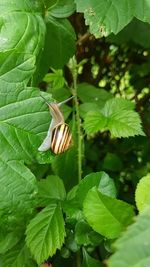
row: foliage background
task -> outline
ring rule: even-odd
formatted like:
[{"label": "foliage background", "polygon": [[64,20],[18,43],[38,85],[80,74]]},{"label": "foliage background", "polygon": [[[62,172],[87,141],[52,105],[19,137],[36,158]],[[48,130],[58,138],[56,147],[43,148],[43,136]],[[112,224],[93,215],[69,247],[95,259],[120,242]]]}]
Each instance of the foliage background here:
[{"label": "foliage background", "polygon": [[[0,0],[0,61],[1,65],[0,74],[0,216],[0,265],[5,267],[14,266],[43,266],[45,259],[54,266],[106,266],[149,266],[149,214],[150,130],[150,92],[149,88],[150,82],[150,4],[146,0],[132,1],[127,0],[117,1],[91,0],[87,1],[75,0],[14,1]],[[62,101],[71,95],[75,95],[75,100],[62,108],[66,120],[72,129],[74,145],[69,151],[61,155],[56,156],[50,151],[43,153],[38,153],[38,148],[44,137],[49,126],[50,118],[49,112],[40,95],[41,93],[50,101]],[[132,220],[136,213],[136,223]]]}]

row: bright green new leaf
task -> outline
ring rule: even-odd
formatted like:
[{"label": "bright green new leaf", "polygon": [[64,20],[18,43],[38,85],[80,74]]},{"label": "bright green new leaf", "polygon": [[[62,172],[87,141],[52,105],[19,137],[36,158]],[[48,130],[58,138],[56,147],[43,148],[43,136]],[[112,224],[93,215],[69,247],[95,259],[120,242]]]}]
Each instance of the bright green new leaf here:
[{"label": "bright green new leaf", "polygon": [[94,172],[96,173],[91,173],[88,175],[83,179],[81,181],[77,189],[76,196],[77,199],[80,204],[80,205],[82,209],[83,202],[88,192],[91,188],[96,187],[101,193],[114,198],[115,196],[116,198],[116,190],[114,182],[105,172]]},{"label": "bright green new leaf", "polygon": [[127,225],[131,223],[134,215],[133,208],[132,206],[120,200],[114,199],[105,195],[104,195],[95,188],[92,188],[87,194],[83,204],[83,212],[87,221],[92,228],[97,232],[102,235],[110,239],[112,239],[117,238],[120,234],[126,227]]},{"label": "bright green new leaf", "polygon": [[74,0],[58,0],[57,4],[52,8],[50,10],[50,14],[55,17],[58,18],[64,18],[68,17],[72,14],[74,13],[75,9],[75,5]]},{"label": "bright green new leaf", "polygon": [[96,38],[103,36],[107,36],[111,33],[117,34],[122,29],[134,18],[132,17],[136,17],[141,20],[146,22],[150,22],[149,3],[149,1],[145,0],[136,1],[136,0],[131,1],[129,0],[124,0],[120,1],[116,0],[111,0],[107,1],[103,0],[90,0],[86,1],[78,0],[74,0],[77,5],[77,11],[79,12],[83,12],[84,14],[86,24],[90,26],[90,32],[95,35]]},{"label": "bright green new leaf", "polygon": [[150,174],[148,174],[142,178],[141,179],[138,184],[136,189],[135,196],[136,203],[137,207],[140,212],[144,210],[145,207],[149,204],[150,198]]},{"label": "bright green new leaf", "polygon": [[129,226],[128,230],[125,232],[121,238],[116,241],[115,246],[117,250],[114,254],[108,261],[108,266],[111,267],[136,267],[134,266],[141,267],[146,267],[150,266],[150,249],[149,251],[150,243],[150,207],[148,206],[141,215],[137,217],[136,221],[133,225]]},{"label": "bright green new leaf", "polygon": [[90,256],[89,255],[83,247],[83,258],[82,267],[101,267],[102,266],[100,262],[100,261],[95,259]]},{"label": "bright green new leaf", "polygon": [[58,176],[50,175],[45,179],[41,179],[38,183],[38,193],[41,200],[42,201],[45,203],[50,204],[51,202],[51,200],[64,200],[66,196],[66,194],[63,182],[62,181]]},{"label": "bright green new leaf", "polygon": [[141,121],[138,113],[133,110],[134,106],[135,105],[131,102],[127,100],[120,98],[114,98],[106,101],[105,105],[101,110],[100,112],[88,112],[85,118],[84,125],[87,134],[93,134],[101,130],[103,131],[108,129],[111,133],[113,137],[119,137],[117,138],[139,135],[145,135],[142,129],[141,125]]},{"label": "bright green new leaf", "polygon": [[27,228],[26,235],[26,240],[27,244],[30,249],[31,252],[38,263],[41,263],[50,256],[54,255],[57,249],[60,249],[64,241],[65,234],[64,221],[61,209],[59,204],[55,203],[52,203],[44,209],[39,213],[38,213],[34,219],[33,218]]},{"label": "bright green new leaf", "polygon": [[107,117],[111,116],[113,113],[118,112],[124,110],[134,110],[135,104],[132,102],[126,99],[120,98],[111,98],[113,99],[108,99],[108,100],[105,104],[105,105],[102,110],[101,110],[103,114]]},{"label": "bright green new leaf", "polygon": [[53,68],[53,73],[47,73],[44,78],[43,81],[48,82],[46,83],[51,83],[54,91],[55,90],[62,88],[61,89],[64,87],[65,83],[65,78],[63,76],[63,71],[61,69],[55,70]]}]

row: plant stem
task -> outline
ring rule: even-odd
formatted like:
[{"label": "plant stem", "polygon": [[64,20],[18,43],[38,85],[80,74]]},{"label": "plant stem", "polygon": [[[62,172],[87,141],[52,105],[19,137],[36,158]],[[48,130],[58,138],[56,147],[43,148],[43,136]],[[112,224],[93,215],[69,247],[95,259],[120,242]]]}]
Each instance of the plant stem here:
[{"label": "plant stem", "polygon": [[81,267],[81,256],[80,251],[81,250],[77,251],[76,255],[76,259],[77,267]]},{"label": "plant stem", "polygon": [[80,182],[82,177],[82,136],[81,125],[81,121],[79,111],[79,104],[77,96],[77,75],[78,77],[77,68],[77,64],[75,58],[74,60],[72,69],[73,81],[73,85],[72,92],[74,96],[75,108],[76,115],[77,129],[77,135],[78,151],[78,182]]}]

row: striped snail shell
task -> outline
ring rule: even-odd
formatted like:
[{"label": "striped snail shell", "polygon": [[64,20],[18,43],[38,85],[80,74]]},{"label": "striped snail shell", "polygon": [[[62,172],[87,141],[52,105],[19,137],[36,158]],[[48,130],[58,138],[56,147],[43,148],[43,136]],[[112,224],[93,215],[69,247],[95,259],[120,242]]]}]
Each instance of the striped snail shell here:
[{"label": "striped snail shell", "polygon": [[38,149],[38,150],[42,152],[46,151],[50,149],[56,154],[58,154],[62,153],[68,149],[69,149],[72,144],[72,135],[69,128],[68,124],[65,123],[63,114],[61,112],[59,107],[74,97],[70,97],[70,98],[60,103],[49,103],[44,99],[46,102],[49,108],[52,118],[46,137]]}]

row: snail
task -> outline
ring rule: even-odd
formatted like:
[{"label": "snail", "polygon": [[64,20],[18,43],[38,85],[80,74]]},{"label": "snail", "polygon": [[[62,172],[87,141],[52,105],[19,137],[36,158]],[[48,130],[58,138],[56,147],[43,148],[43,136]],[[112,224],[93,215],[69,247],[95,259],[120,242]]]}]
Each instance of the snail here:
[{"label": "snail", "polygon": [[46,151],[50,149],[56,154],[60,154],[69,149],[72,144],[72,135],[68,124],[65,123],[64,117],[61,111],[60,110],[60,106],[65,103],[72,99],[75,96],[73,96],[62,102],[58,103],[52,102],[53,103],[48,103],[46,99],[42,96],[41,96],[44,100],[48,106],[51,114],[52,118],[46,137],[38,149],[38,151],[42,152]]}]

